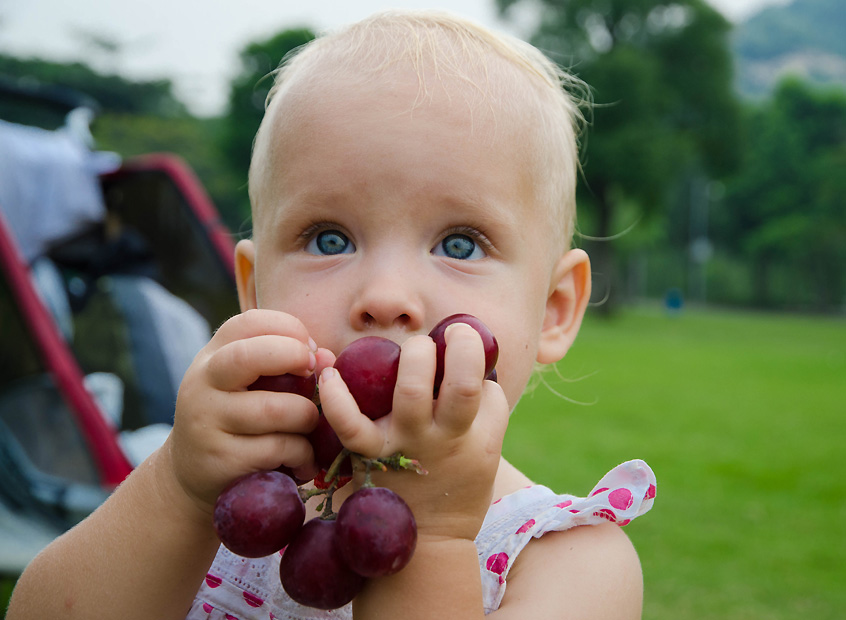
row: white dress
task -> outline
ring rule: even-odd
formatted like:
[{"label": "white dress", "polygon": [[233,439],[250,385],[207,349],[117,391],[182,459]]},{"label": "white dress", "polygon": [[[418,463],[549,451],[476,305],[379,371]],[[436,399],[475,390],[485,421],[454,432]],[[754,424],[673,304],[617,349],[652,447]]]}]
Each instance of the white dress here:
[{"label": "white dress", "polygon": [[[498,609],[506,589],[508,573],[517,556],[530,540],[551,531],[563,531],[579,525],[593,525],[609,521],[623,526],[652,507],[656,491],[655,475],[644,461],[632,460],[617,466],[604,476],[586,498],[556,494],[547,487],[536,485],[521,489],[492,504],[476,539],[482,582],[485,613]],[[325,611],[301,606],[289,598],[280,584],[278,575],[280,554],[254,559],[240,557],[221,547],[187,616],[188,620],[319,620],[352,618],[351,604],[333,611]]]}]

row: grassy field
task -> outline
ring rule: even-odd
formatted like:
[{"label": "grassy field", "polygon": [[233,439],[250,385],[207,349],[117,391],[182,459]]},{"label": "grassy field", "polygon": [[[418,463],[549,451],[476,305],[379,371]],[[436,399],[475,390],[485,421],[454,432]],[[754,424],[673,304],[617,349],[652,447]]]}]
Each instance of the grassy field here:
[{"label": "grassy field", "polygon": [[644,570],[646,592],[644,616],[647,620],[841,619],[846,608],[846,470],[842,459],[846,446],[846,321],[822,318],[712,312],[687,312],[670,318],[657,310],[628,311],[612,321],[588,320],[568,357],[517,407],[506,440],[505,455],[534,479],[558,490],[585,495],[604,472],[629,458],[644,458],[657,473],[658,494],[653,511],[626,528],[639,551]]}]

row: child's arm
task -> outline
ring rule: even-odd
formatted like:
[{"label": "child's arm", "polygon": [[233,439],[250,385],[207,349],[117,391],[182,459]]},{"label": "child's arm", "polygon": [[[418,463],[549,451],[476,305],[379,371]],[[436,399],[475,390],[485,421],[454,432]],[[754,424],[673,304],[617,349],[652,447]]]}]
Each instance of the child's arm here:
[{"label": "child's arm", "polygon": [[104,504],[87,519],[48,546],[27,568],[16,585],[7,618],[11,620],[57,617],[66,618],[183,618],[218,546],[215,534],[208,528],[208,519],[174,482],[169,470],[167,450],[161,449],[138,467]]},{"label": "child's arm", "polygon": [[310,351],[308,333],[298,320],[279,312],[251,311],[228,320],[195,359],[182,382],[177,403],[174,428],[164,446],[137,468],[104,504],[87,519],[55,541],[34,560],[17,583],[7,618],[11,620],[52,617],[71,618],[184,618],[218,547],[211,516],[215,499],[228,482],[245,473],[287,465],[306,475],[315,473],[312,449],[302,434],[310,431],[318,421],[315,404],[301,396],[245,390],[260,374],[304,373],[331,362],[331,353]]}]

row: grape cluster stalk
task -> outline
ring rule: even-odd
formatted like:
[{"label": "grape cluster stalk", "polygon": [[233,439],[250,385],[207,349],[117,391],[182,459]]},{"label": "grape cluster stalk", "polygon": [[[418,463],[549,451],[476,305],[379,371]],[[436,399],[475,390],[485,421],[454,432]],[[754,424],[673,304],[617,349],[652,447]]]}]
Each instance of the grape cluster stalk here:
[{"label": "grape cluster stalk", "polygon": [[[387,458],[370,459],[346,450],[322,413],[316,427],[308,436],[321,472],[313,481],[313,488],[304,488],[291,469],[283,465],[272,471],[253,472],[234,480],[218,497],[212,518],[219,539],[230,551],[245,557],[262,557],[283,551],[279,573],[282,586],[293,600],[305,606],[326,610],[339,608],[352,601],[368,580],[400,572],[413,557],[418,531],[412,511],[401,497],[389,489],[372,485],[372,469],[425,472],[418,462],[399,453]],[[339,354],[334,364],[362,412],[373,420],[390,414],[399,361],[400,346],[382,337],[367,337],[354,341]],[[456,322],[467,323],[481,334],[485,352],[485,378],[496,381],[497,341],[482,322],[468,314],[448,316],[429,332],[436,344],[437,372],[432,395],[437,398],[443,376],[446,326]],[[319,403],[315,376],[282,375],[258,378],[248,389],[295,393]],[[335,511],[332,505],[334,492],[352,480],[353,462],[364,467],[364,483]],[[321,495],[320,516],[305,523],[305,501]]]}]

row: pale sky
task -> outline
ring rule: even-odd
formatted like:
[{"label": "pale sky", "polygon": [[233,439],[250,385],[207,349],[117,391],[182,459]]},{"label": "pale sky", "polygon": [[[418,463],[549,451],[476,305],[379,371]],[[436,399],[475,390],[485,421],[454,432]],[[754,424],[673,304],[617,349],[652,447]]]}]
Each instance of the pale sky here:
[{"label": "pale sky", "polygon": [[[353,21],[384,8],[442,8],[519,36],[528,36],[520,27],[504,23],[498,18],[493,0],[453,0],[449,2],[351,0],[0,0],[0,52],[63,61],[83,60],[106,72],[117,72],[135,79],[170,78],[174,83],[176,95],[196,114],[211,115],[219,113],[225,105],[229,82],[238,70],[238,53],[247,43],[265,38],[287,28],[306,26],[318,31]],[[778,3],[784,4],[788,0],[707,0],[731,19],[740,20],[761,7]],[[109,56],[89,45],[90,33],[121,44],[120,53]]]}]

